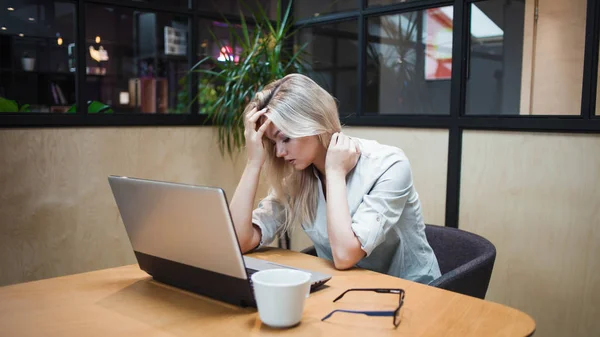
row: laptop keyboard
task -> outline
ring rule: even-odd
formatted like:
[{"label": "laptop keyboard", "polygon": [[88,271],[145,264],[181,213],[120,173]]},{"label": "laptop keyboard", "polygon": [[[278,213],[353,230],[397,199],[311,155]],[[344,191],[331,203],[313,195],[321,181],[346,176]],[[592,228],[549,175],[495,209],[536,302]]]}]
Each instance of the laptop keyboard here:
[{"label": "laptop keyboard", "polygon": [[[251,277],[254,273],[258,272],[258,270],[247,268],[246,267],[246,271],[248,276],[248,280],[252,286],[253,283]],[[314,282],[312,282],[311,285],[311,289],[314,289],[318,287],[326,282],[326,280],[322,280],[324,281]]]},{"label": "laptop keyboard", "polygon": [[254,273],[258,272],[258,270],[247,268],[246,269],[246,270],[249,280],[250,278]]}]

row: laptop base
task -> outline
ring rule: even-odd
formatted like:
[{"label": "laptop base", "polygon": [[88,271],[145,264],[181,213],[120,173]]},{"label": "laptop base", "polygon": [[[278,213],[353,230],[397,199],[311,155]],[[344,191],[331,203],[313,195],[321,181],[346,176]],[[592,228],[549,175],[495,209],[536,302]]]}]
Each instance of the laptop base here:
[{"label": "laptop base", "polygon": [[152,276],[156,281],[221,301],[242,307],[256,307],[256,303],[248,280],[241,279],[191,266],[135,251],[134,250],[140,268]]}]

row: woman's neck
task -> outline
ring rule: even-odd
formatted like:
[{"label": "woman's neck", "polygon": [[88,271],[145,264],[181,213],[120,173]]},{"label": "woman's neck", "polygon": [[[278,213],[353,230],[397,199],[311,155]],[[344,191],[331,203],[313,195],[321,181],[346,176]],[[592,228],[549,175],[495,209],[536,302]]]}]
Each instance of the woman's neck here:
[{"label": "woman's neck", "polygon": [[327,150],[325,147],[323,152],[322,150],[317,156],[313,162],[313,164],[319,172],[320,177],[323,179],[326,177],[325,163]]}]

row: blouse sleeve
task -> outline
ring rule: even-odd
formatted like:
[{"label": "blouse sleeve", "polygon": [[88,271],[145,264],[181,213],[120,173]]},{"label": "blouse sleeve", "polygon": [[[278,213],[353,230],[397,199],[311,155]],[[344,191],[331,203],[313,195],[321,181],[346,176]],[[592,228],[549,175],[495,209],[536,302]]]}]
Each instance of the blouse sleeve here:
[{"label": "blouse sleeve", "polygon": [[401,160],[392,164],[376,181],[370,192],[364,196],[362,201],[352,218],[352,229],[361,243],[361,247],[368,257],[376,247],[384,241],[387,233],[399,220],[405,207],[410,192],[413,184],[410,166],[408,160]]},{"label": "blouse sleeve", "polygon": [[259,206],[252,212],[252,223],[260,228],[261,232],[261,238],[259,248],[272,242],[282,229],[285,221],[285,216],[284,207],[277,201],[275,199],[271,193],[267,197],[260,201]]}]

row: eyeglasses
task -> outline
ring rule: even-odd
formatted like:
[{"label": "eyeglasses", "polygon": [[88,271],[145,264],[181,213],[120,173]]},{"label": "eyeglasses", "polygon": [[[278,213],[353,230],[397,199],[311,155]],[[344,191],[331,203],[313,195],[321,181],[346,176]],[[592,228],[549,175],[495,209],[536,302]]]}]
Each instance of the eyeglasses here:
[{"label": "eyeglasses", "polygon": [[334,310],[321,319],[323,321],[331,317],[334,313],[339,312],[359,314],[363,314],[369,316],[382,317],[386,317],[393,316],[393,325],[397,328],[400,323],[400,310],[402,307],[404,302],[405,292],[403,289],[393,289],[371,288],[356,288],[352,289],[349,289],[345,291],[335,299],[332,301],[335,302],[342,298],[346,293],[353,291],[373,291],[377,293],[395,294],[399,294],[399,303],[397,308],[393,311],[364,311],[352,310],[338,309]]}]

